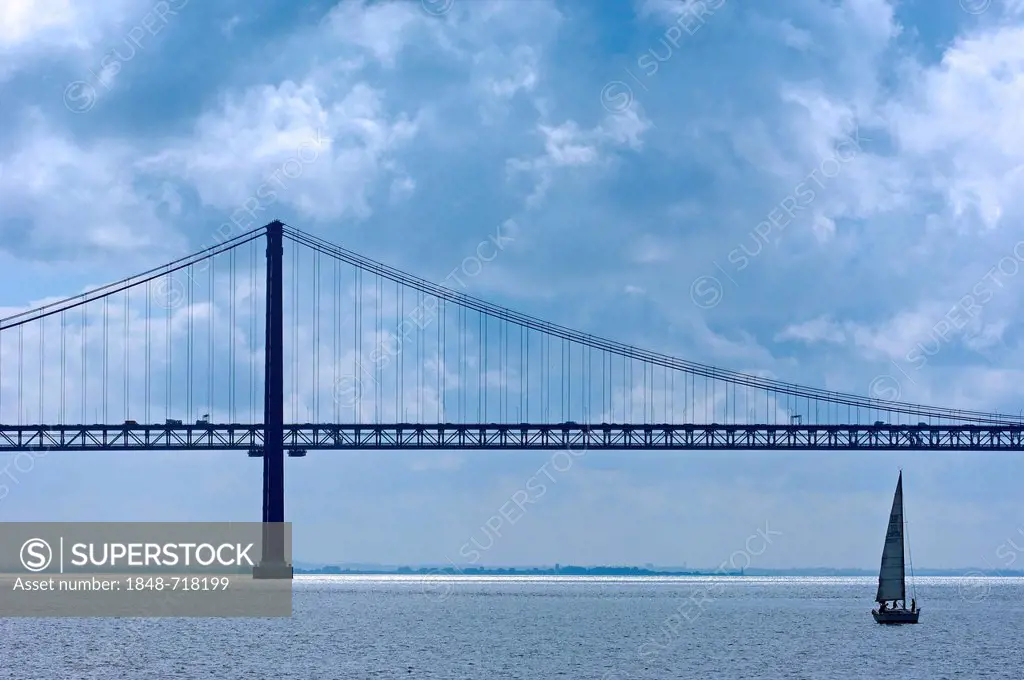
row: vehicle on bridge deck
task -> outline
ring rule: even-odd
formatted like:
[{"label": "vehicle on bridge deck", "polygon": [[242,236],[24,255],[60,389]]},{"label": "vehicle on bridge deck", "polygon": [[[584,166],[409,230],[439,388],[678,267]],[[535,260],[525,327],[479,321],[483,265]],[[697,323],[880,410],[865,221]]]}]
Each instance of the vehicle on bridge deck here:
[{"label": "vehicle on bridge deck", "polygon": [[918,624],[920,610],[916,605],[916,593],[912,599],[910,608],[906,608],[906,582],[904,552],[904,516],[902,482],[902,472],[900,472],[891,510],[881,562],[876,600],[880,604],[877,609],[872,610],[872,616],[878,624]]}]

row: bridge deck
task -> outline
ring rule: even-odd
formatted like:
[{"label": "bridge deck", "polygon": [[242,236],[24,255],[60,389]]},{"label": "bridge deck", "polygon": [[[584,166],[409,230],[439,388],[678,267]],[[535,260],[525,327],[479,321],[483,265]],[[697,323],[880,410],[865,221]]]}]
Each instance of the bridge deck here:
[{"label": "bridge deck", "polygon": [[[897,450],[1024,451],[1024,425],[764,425],[592,424],[563,423],[559,424],[294,424],[284,426],[284,448],[294,456],[308,450],[559,450]],[[0,425],[0,452],[55,450],[82,451],[167,450],[244,450],[257,457],[263,445],[263,424],[125,425]]]}]

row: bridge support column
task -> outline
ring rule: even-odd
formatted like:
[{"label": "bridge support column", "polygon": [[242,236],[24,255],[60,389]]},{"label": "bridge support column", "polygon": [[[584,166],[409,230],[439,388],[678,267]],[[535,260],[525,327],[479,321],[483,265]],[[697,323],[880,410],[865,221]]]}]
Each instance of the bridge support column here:
[{"label": "bridge support column", "polygon": [[261,562],[254,570],[254,578],[293,578],[293,568],[285,559],[284,503],[284,472],[283,399],[284,395],[283,364],[283,224],[276,220],[266,226],[267,234],[265,376],[265,396],[263,470],[263,552]]}]

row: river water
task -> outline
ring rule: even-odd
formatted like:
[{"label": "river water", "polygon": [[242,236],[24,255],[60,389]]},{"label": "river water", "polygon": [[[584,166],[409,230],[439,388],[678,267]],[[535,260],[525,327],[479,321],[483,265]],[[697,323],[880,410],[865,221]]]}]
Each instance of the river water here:
[{"label": "river water", "polygon": [[926,680],[1024,677],[1024,578],[917,578],[916,595],[923,614],[919,625],[886,627],[874,623],[870,614],[876,581],[870,578],[720,577],[639,578],[563,577],[403,577],[299,576],[294,583],[294,617],[287,619],[0,619],[0,677],[22,680],[153,678],[163,680],[281,678],[303,680],[344,678],[543,679],[805,678],[818,679],[889,677]]}]

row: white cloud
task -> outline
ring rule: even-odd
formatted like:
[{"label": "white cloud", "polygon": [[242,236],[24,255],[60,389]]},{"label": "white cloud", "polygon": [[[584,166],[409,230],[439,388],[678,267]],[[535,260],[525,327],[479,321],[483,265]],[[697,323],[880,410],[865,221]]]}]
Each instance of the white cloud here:
[{"label": "white cloud", "polygon": [[[1004,343],[1020,304],[1006,291],[1017,268],[1011,250],[1020,237],[1007,218],[1024,215],[1024,204],[1021,200],[1024,136],[1014,114],[1024,103],[1024,28],[1013,26],[985,27],[955,42],[936,64],[905,65],[901,72],[905,87],[867,109],[855,95],[846,98],[809,89],[787,95],[811,114],[808,135],[829,139],[844,116],[853,113],[879,127],[865,131],[874,138],[863,156],[845,167],[824,204],[829,210],[817,212],[813,229],[822,241],[821,254],[837,252],[836,241],[851,269],[849,281],[895,281],[872,317],[836,322],[823,317],[787,327],[777,338],[839,344],[866,359],[903,360],[915,344],[932,342],[937,333],[943,346],[956,342],[971,351],[992,351]],[[942,331],[943,320],[957,309],[966,294],[983,303],[984,312],[972,312],[950,332]],[[858,219],[856,234],[843,234],[843,220]],[[1004,271],[987,280],[983,273],[1004,260]],[[949,400],[937,392],[931,396],[941,403]]]},{"label": "white cloud", "polygon": [[[84,54],[91,58],[109,42],[120,41],[119,31],[125,28],[126,22],[141,18],[149,8],[144,0],[5,0],[0,5],[0,81],[34,59],[42,56],[53,57],[80,58]],[[172,0],[171,5],[180,5],[183,0]]]},{"label": "white cloud", "polygon": [[[521,91],[529,92],[533,91],[538,81],[539,76],[537,71],[539,58],[538,50],[526,45],[520,45],[514,49],[511,55],[500,55],[500,59],[495,59],[488,70],[493,74],[482,77],[488,91],[494,96],[501,99],[509,99]],[[478,64],[483,60],[479,58]]]},{"label": "white cloud", "polygon": [[382,93],[362,83],[354,86],[342,96],[336,97],[312,80],[299,84],[287,81],[278,86],[266,85],[227,95],[219,109],[204,114],[197,123],[194,136],[181,142],[178,147],[151,159],[149,166],[169,171],[195,187],[205,204],[233,212],[249,204],[263,210],[276,201],[295,206],[303,214],[320,220],[348,216],[360,218],[370,215],[369,200],[377,179],[401,171],[391,158],[394,151],[416,136],[417,125],[404,114],[388,115]]},{"label": "white cloud", "polygon": [[721,6],[724,0],[636,0],[637,12],[641,18],[653,17],[665,22],[673,22],[684,16],[706,11],[702,9],[705,5],[712,8]]},{"label": "white cloud", "polygon": [[798,340],[810,343],[814,343],[823,341],[837,343],[842,342],[846,339],[846,335],[833,320],[826,318],[820,318],[789,326],[775,336],[777,341]]},{"label": "white cloud", "polygon": [[415,181],[407,176],[394,179],[392,182],[390,192],[390,199],[393,204],[407,199],[414,193],[416,185]]},{"label": "white cloud", "polygon": [[387,67],[394,66],[399,53],[410,44],[410,33],[419,28],[430,28],[429,19],[417,3],[399,3],[395,2],[367,3],[362,0],[343,0],[330,10],[321,23],[327,29],[330,40],[360,48],[370,53],[377,60]]},{"label": "white cloud", "polygon": [[78,17],[71,0],[9,0],[0,7],[0,43],[8,47],[25,43],[34,38],[42,38],[51,37],[54,31],[58,32],[60,37],[72,45],[83,46],[88,43],[75,31],[75,21]]},{"label": "white cloud", "polygon": [[634,246],[633,255],[634,262],[643,263],[653,263],[669,261],[673,259],[673,254],[671,246],[657,238],[650,235],[644,235],[639,238]]},{"label": "white cloud", "polygon": [[1007,26],[988,30],[960,40],[947,51],[938,66],[919,68],[914,75],[915,85],[909,94],[889,107],[888,115],[906,161],[930,170],[933,185],[945,194],[954,219],[970,220],[982,228],[996,228],[1007,214],[1024,208],[1018,198],[1024,185],[1024,129],[1010,112],[1021,110],[1024,99],[1024,27]]},{"label": "white cloud", "polygon": [[233,15],[231,18],[221,24],[221,30],[224,35],[229,38],[233,37],[234,31],[242,22],[242,17],[238,15]]},{"label": "white cloud", "polygon": [[[177,194],[164,183],[141,183],[135,148],[123,141],[114,138],[81,145],[34,116],[20,139],[20,143],[0,166],[0,199],[7,221],[5,240],[23,249],[60,256],[82,254],[81,250],[131,252],[142,248],[173,246],[178,240],[168,220],[179,210]],[[24,229],[17,229],[17,223],[29,225]]]},{"label": "white cloud", "polygon": [[634,105],[620,113],[607,115],[597,126],[588,130],[581,129],[575,121],[569,120],[557,126],[540,123],[537,128],[544,141],[544,153],[531,159],[512,159],[507,163],[510,173],[527,172],[536,176],[536,185],[528,200],[528,204],[537,205],[544,197],[554,180],[555,172],[563,168],[579,168],[604,165],[612,161],[616,152],[621,149],[639,150],[642,146],[641,135],[652,125]]}]

